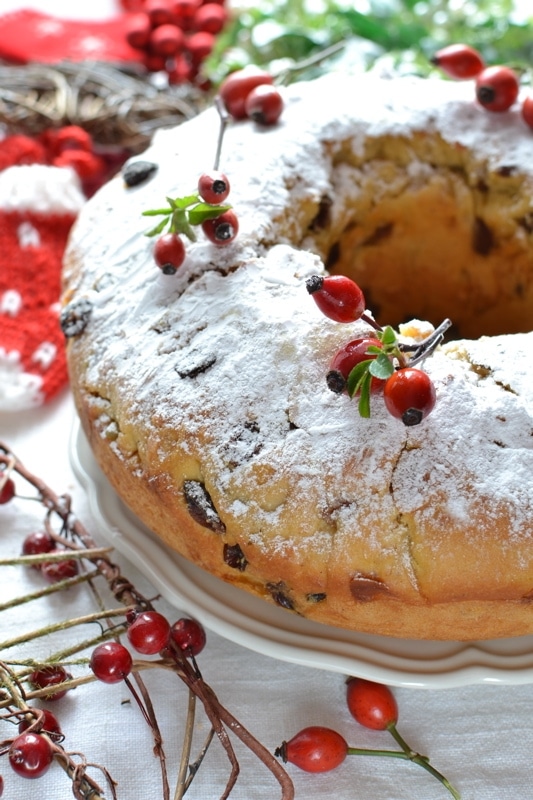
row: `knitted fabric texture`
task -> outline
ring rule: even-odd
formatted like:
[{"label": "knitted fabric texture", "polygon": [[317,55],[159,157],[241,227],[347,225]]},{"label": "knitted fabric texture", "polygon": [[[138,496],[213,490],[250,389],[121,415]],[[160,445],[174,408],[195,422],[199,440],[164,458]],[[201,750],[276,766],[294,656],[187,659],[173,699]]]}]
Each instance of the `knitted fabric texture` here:
[{"label": "knitted fabric texture", "polygon": [[[77,175],[73,169],[26,162],[43,158],[39,145],[32,148],[25,137],[12,137],[0,142],[0,308],[0,411],[15,411],[39,405],[51,398],[67,383],[64,337],[59,322],[59,306],[61,262],[69,231],[85,198]],[[14,140],[19,138],[20,148]]]}]

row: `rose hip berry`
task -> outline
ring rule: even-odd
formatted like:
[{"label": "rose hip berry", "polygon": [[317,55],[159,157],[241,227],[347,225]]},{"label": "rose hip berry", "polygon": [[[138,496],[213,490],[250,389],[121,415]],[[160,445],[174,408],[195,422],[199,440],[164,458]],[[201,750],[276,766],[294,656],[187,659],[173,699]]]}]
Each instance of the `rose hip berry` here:
[{"label": "rose hip berry", "polygon": [[[54,714],[47,709],[39,709],[38,712],[41,717],[41,722],[39,732],[45,732],[52,741],[58,742],[62,741],[64,737],[58,721]],[[19,733],[23,733],[35,722],[35,718],[30,720],[25,717],[23,717],[19,723],[18,728]]]},{"label": "rose hip berry", "polygon": [[68,690],[63,688],[54,692],[54,687],[72,678],[71,674],[61,665],[52,665],[33,671],[29,677],[29,683],[36,689],[51,689],[45,696],[45,699],[49,701],[56,701],[64,697]]},{"label": "rose hip berry", "polygon": [[374,730],[386,730],[395,725],[398,719],[398,708],[396,700],[390,689],[385,685],[364,679],[352,678],[347,681],[347,692],[346,696],[348,708],[355,720],[365,727]]},{"label": "rose hip berry", "polygon": [[16,491],[14,481],[10,478],[5,478],[5,474],[0,470],[0,504],[5,504],[11,501],[15,495]]},{"label": "rose hip berry", "polygon": [[154,258],[156,263],[165,275],[174,275],[185,259],[186,253],[184,242],[180,236],[176,233],[165,233],[160,236],[155,243],[154,250]]},{"label": "rose hip berry", "polygon": [[463,44],[454,44],[438,50],[430,61],[451,77],[458,79],[470,79],[475,77],[484,69],[485,65],[483,60],[479,52],[470,46]]},{"label": "rose hip berry", "polygon": [[38,734],[30,732],[25,732],[18,736],[12,743],[8,752],[8,756],[9,762],[12,768],[19,776],[32,779],[40,777],[46,773],[53,759],[53,754],[51,746],[48,740],[44,737]]},{"label": "rose hip berry", "polygon": [[306,281],[306,287],[319,308],[325,316],[337,322],[346,323],[353,322],[360,318],[365,309],[365,299],[362,291],[358,285],[348,277],[340,275],[325,276],[313,276]]},{"label": "rose hip berry", "polygon": [[210,241],[219,246],[223,246],[229,244],[236,238],[239,228],[239,224],[237,216],[232,210],[228,210],[214,219],[209,219],[204,221],[201,226],[204,233]]},{"label": "rose hip berry", "polygon": [[290,762],[305,771],[313,773],[326,772],[337,768],[345,759],[348,753],[348,745],[344,738],[334,730],[320,726],[310,726],[297,733],[291,740],[283,742],[275,752],[276,757],[280,757],[285,762]]},{"label": "rose hip berry", "polygon": [[224,203],[230,192],[230,184],[226,174],[215,170],[211,172],[202,174],[198,182],[198,193],[205,202],[212,205],[218,205]]},{"label": "rose hip berry", "polygon": [[181,618],[172,625],[170,633],[171,640],[188,656],[197,656],[203,649],[206,643],[206,636],[204,628],[195,620],[188,618]]},{"label": "rose hip berry", "polygon": [[132,657],[129,651],[121,643],[111,641],[100,644],[93,650],[90,661],[90,667],[96,677],[102,682],[111,684],[118,683],[128,676],[132,668]]},{"label": "rose hip berry", "polygon": [[436,393],[434,385],[427,373],[419,369],[410,367],[397,370],[386,382],[384,388],[384,399],[386,407],[391,415],[402,420],[406,426],[417,425],[430,414],[436,404]]},{"label": "rose hip berry", "polygon": [[[52,561],[43,563],[41,567],[42,574],[52,583],[69,579],[75,577],[79,571],[79,562],[75,559],[66,559],[59,561]],[[54,549],[48,552],[51,554],[64,551]]]},{"label": "rose hip berry", "polygon": [[529,127],[533,129],[533,95],[527,95],[522,104],[521,110],[521,114],[524,121]]},{"label": "rose hip berry", "polygon": [[146,655],[153,655],[160,652],[167,644],[170,632],[170,625],[166,618],[158,612],[152,610],[140,612],[128,628],[127,633],[128,639],[133,648],[139,652]]},{"label": "rose hip berry", "polygon": [[228,75],[221,84],[219,90],[219,95],[227,111],[234,119],[241,120],[246,118],[247,114],[245,106],[246,100],[252,90],[261,85],[272,84],[273,80],[272,76],[267,72],[256,67],[246,67]]},{"label": "rose hip berry", "polygon": [[283,98],[277,88],[271,85],[263,84],[251,90],[245,101],[245,112],[248,117],[258,123],[264,125],[272,125],[276,123],[280,117],[284,106]]},{"label": "rose hip berry", "polygon": [[509,109],[517,99],[519,91],[519,82],[517,74],[512,69],[505,66],[497,65],[488,67],[477,75],[475,87],[477,100],[484,108],[492,112],[503,112]]},{"label": "rose hip berry", "polygon": [[[35,531],[24,538],[22,549],[22,555],[39,555],[50,552],[55,546],[54,538],[46,531]],[[32,567],[40,571],[42,564],[36,564]]]},{"label": "rose hip berry", "polygon": [[[368,353],[368,347],[375,347],[382,348],[382,342],[375,338],[365,337],[367,338],[358,338],[350,341],[337,351],[330,363],[330,368],[326,376],[326,381],[329,389],[335,393],[340,394],[346,391],[347,381],[351,372],[359,363],[376,358],[376,354]],[[371,391],[378,391],[384,384],[384,380],[373,377],[371,381]]]}]

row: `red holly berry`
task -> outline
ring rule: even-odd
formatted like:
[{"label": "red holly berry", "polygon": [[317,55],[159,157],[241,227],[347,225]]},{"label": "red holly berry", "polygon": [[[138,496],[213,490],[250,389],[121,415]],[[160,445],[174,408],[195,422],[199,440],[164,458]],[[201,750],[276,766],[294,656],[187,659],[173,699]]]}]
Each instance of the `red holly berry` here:
[{"label": "red holly berry", "polygon": [[215,43],[215,39],[214,35],[206,31],[199,31],[192,34],[186,39],[185,46],[193,65],[198,65],[208,57],[212,51]]},{"label": "red holly berry", "polygon": [[459,79],[468,79],[476,77],[485,67],[484,62],[479,52],[470,46],[463,44],[454,44],[438,50],[430,61],[451,77]]},{"label": "red holly berry", "polygon": [[230,193],[230,184],[228,178],[223,172],[216,171],[202,174],[198,182],[198,193],[205,202],[209,204],[216,205],[223,203]]},{"label": "red holly berry", "polygon": [[146,49],[150,36],[152,28],[148,15],[143,12],[127,15],[125,23],[125,34],[126,40],[131,47],[135,49],[142,50]]},{"label": "red holly berry", "polygon": [[138,614],[128,628],[127,633],[127,637],[134,649],[143,654],[148,655],[153,655],[161,651],[167,644],[170,632],[170,625],[164,616],[155,611],[145,611]]},{"label": "red holly berry", "polygon": [[396,700],[390,689],[386,685],[359,678],[352,678],[347,681],[347,693],[346,697],[348,708],[353,717],[362,725],[372,730],[385,730],[396,724],[398,717],[398,708]]},{"label": "red holly berry", "polygon": [[228,18],[228,11],[221,5],[214,2],[209,2],[199,7],[193,17],[192,25],[195,30],[208,32],[215,35],[219,33],[224,27]]},{"label": "red holly berry", "polygon": [[91,152],[93,147],[93,141],[91,135],[81,127],[76,125],[69,125],[61,128],[55,132],[55,148],[58,153],[69,149],[81,150]]},{"label": "red holly berry", "polygon": [[273,83],[273,78],[269,73],[256,67],[248,67],[234,72],[227,76],[221,84],[219,90],[219,95],[228,113],[235,119],[244,119],[248,116],[245,107],[246,99],[251,91],[256,87]]},{"label": "red holly berry", "polygon": [[153,28],[168,24],[174,22],[174,15],[173,4],[171,0],[145,0],[144,5],[144,11],[148,18],[150,23]]},{"label": "red holly berry", "polygon": [[[353,370],[355,366],[363,361],[376,358],[376,354],[368,353],[368,347],[375,347],[382,348],[382,343],[378,339],[368,337],[364,338],[358,338],[350,341],[337,351],[330,363],[330,368],[326,377],[327,384],[331,391],[340,394],[346,391],[346,384],[351,371]],[[371,391],[376,391],[382,388],[385,381],[372,376],[371,385]]]},{"label": "red holly berry", "polygon": [[533,95],[527,95],[524,100],[521,107],[521,114],[523,119],[527,125],[531,128],[533,128]]},{"label": "red holly berry", "polygon": [[207,220],[202,223],[202,229],[204,233],[210,241],[219,246],[223,246],[232,242],[236,237],[238,233],[239,227],[238,219],[236,215],[232,210],[228,210],[214,219]]},{"label": "red holly berry", "polygon": [[52,741],[58,742],[62,741],[64,737],[57,719],[53,713],[47,709],[35,709],[35,718],[31,718],[23,717],[19,723],[18,728],[19,733],[22,733],[35,723],[37,716],[37,710],[41,720],[39,732],[45,732]]},{"label": "red holly berry", "polygon": [[62,665],[51,665],[34,671],[30,675],[28,679],[31,686],[35,689],[50,689],[50,692],[45,695],[45,699],[49,701],[56,701],[64,697],[68,690],[63,688],[54,692],[54,687],[71,679],[72,677]]},{"label": "red holly berry", "polygon": [[5,473],[0,470],[0,504],[5,504],[11,501],[16,493],[15,485],[13,480],[9,477],[5,477]]},{"label": "red holly berry", "polygon": [[9,762],[12,768],[19,776],[32,779],[41,777],[48,769],[53,759],[53,752],[50,743],[45,737],[35,733],[29,732],[25,732],[17,737],[10,746],[8,753]]},{"label": "red holly berry", "polygon": [[344,738],[334,730],[320,726],[310,726],[300,731],[289,741],[284,741],[280,747],[276,749],[275,755],[285,761],[294,764],[304,771],[315,773],[330,771],[338,767],[346,758],[348,751],[348,745]]},{"label": "red holly berry", "polygon": [[417,425],[430,414],[436,404],[436,393],[434,385],[427,373],[422,370],[412,367],[407,367],[396,371],[386,382],[384,388],[384,399],[387,409],[391,415],[402,420],[406,426]]},{"label": "red holly berry", "polygon": [[193,20],[199,8],[202,4],[202,0],[174,0],[173,5],[173,12],[177,19],[180,25],[185,30],[191,30],[193,27]]},{"label": "red holly berry", "polygon": [[154,258],[156,263],[165,275],[174,275],[185,259],[186,253],[184,242],[181,237],[176,233],[167,233],[162,235],[155,241],[154,252]]},{"label": "red holly berry", "polygon": [[[55,542],[52,536],[47,531],[35,531],[24,538],[22,549],[22,555],[39,555],[50,552],[55,546]],[[32,568],[40,570],[42,565],[40,564],[35,564]]]},{"label": "red holly berry", "polygon": [[121,682],[131,671],[133,661],[130,653],[125,646],[118,642],[111,641],[102,643],[95,648],[91,654],[90,665],[91,669],[96,677],[102,682],[111,684]]},{"label": "red holly berry", "polygon": [[341,275],[332,275],[330,276],[313,276],[306,281],[306,288],[313,298],[318,307],[326,317],[338,322],[345,323],[353,322],[360,318],[365,309],[365,299],[362,291],[358,285],[348,277]]},{"label": "red holly berry", "polygon": [[154,28],[151,32],[148,43],[148,46],[152,54],[164,57],[170,57],[174,56],[183,49],[185,42],[185,36],[182,30],[176,24],[167,23]]},{"label": "red holly berry", "polygon": [[478,74],[476,81],[476,96],[479,103],[486,109],[493,112],[503,112],[509,109],[517,99],[519,91],[519,82],[517,74],[511,69],[505,66],[497,65],[488,67]]},{"label": "red holly berry", "polygon": [[282,96],[276,87],[267,84],[263,84],[252,89],[246,98],[245,103],[245,111],[247,116],[256,122],[263,125],[272,125],[276,123],[281,115],[284,105]]},{"label": "red holly berry", "polygon": [[206,636],[204,628],[195,620],[187,618],[181,618],[172,625],[170,633],[170,637],[175,644],[189,656],[196,656],[202,651],[206,643]]},{"label": "red holly berry", "polygon": [[[41,573],[52,583],[62,581],[76,576],[79,572],[79,562],[75,559],[65,559],[65,560],[45,562],[41,565]],[[49,553],[65,552],[58,549],[54,549]]]}]

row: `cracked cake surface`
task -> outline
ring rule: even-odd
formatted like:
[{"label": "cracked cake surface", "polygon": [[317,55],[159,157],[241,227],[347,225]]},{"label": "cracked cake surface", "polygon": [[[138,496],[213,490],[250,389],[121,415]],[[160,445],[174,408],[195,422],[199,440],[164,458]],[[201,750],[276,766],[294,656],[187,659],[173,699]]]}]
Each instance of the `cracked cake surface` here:
[{"label": "cracked cake surface", "polygon": [[[517,114],[491,115],[474,105],[467,86],[444,81],[332,76],[286,88],[283,119],[272,129],[246,121],[228,126],[220,164],[232,182],[231,202],[240,222],[240,236],[225,248],[201,239],[187,245],[187,258],[174,277],[155,268],[144,210],[160,207],[166,197],[187,195],[211,161],[217,137],[217,112],[212,108],[175,130],[160,132],[142,159],[156,165],[145,181],[129,187],[119,175],[86,204],[72,232],[64,269],[64,314],[77,307],[75,334],[69,337],[68,352],[72,386],[81,420],[96,458],[120,496],[166,543],[216,576],[305,617],[341,627],[410,638],[477,639],[533,632],[533,372],[531,365],[533,302],[533,176],[528,171],[533,145]],[[328,390],[325,377],[331,357],[342,344],[370,330],[363,321],[342,326],[323,317],[305,290],[305,280],[328,269],[348,274],[362,285],[373,313],[393,325],[415,316],[437,323],[449,315],[457,338],[440,347],[424,364],[437,389],[436,407],[424,423],[408,428],[373,401],[371,419],[361,419],[355,402]]]}]

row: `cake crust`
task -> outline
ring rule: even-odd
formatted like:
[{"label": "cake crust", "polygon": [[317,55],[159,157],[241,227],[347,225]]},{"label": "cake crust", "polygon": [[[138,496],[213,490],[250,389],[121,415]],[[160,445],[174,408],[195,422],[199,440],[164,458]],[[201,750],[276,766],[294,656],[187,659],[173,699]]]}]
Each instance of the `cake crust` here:
[{"label": "cake crust", "polygon": [[[217,114],[211,109],[172,132],[161,132],[143,158],[159,165],[145,184],[128,188],[118,176],[88,202],[72,232],[64,269],[64,304],[69,310],[82,300],[92,308],[84,327],[67,344],[71,382],[81,422],[97,461],[124,502],[171,547],[212,574],[311,620],[362,631],[409,638],[468,640],[520,635],[533,632],[533,377],[531,369],[533,294],[532,177],[524,167],[533,150],[517,114],[491,115],[472,104],[464,86],[427,80],[329,77],[287,88],[285,113],[275,129],[262,129],[247,121],[228,126],[221,162],[232,183],[232,202],[240,222],[239,239],[224,249],[198,238],[175,277],[161,275],[154,265],[143,210],[161,206],[164,197],[188,195],[215,149]],[[395,324],[409,316],[453,319],[463,337],[443,346],[424,364],[437,389],[437,407],[423,424],[408,429],[374,401],[371,419],[362,419],[353,400],[330,392],[324,379],[331,356],[343,343],[369,331],[364,322],[341,326],[323,317],[305,291],[305,280],[327,268],[349,274],[360,283],[381,322]]]}]

